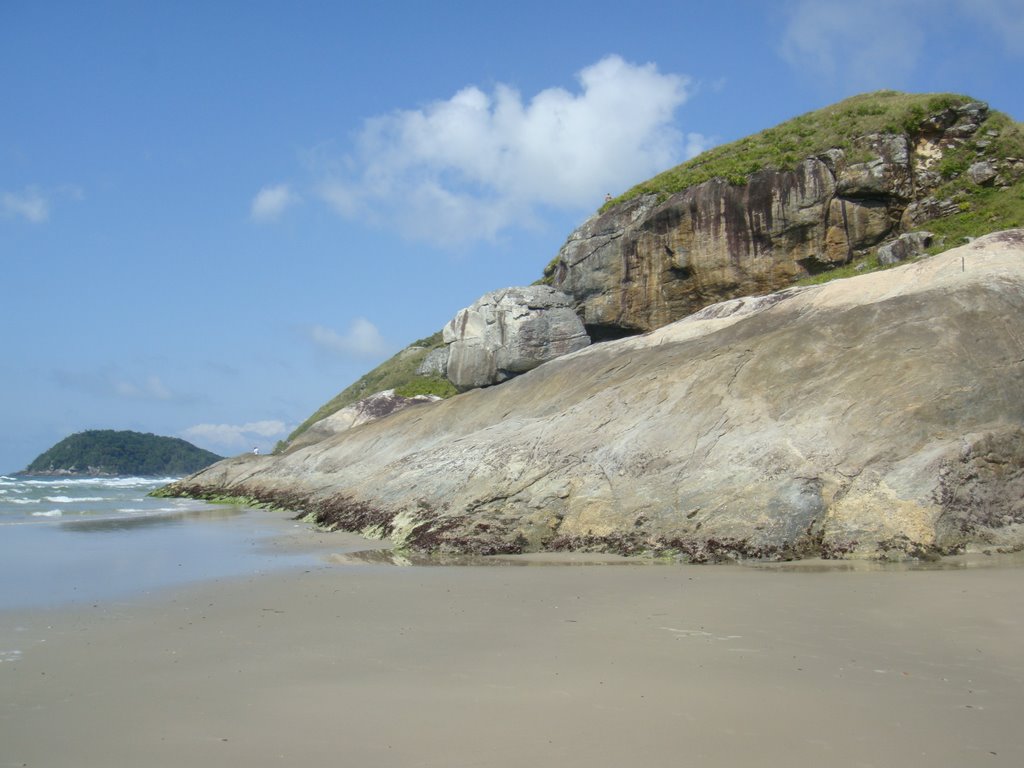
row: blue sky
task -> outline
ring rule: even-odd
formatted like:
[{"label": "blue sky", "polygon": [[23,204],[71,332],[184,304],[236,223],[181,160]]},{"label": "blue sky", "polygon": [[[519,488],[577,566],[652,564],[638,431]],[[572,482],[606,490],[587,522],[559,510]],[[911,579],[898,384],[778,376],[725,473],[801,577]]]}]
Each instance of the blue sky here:
[{"label": "blue sky", "polygon": [[88,428],[132,429],[182,437],[223,454],[272,445],[329,398],[401,347],[442,327],[455,312],[489,290],[532,282],[570,234],[603,200],[715,143],[730,141],[867,89],[968,93],[1024,120],[1024,0],[901,0],[683,3],[509,2],[65,2],[0,0],[0,320],[1,326],[0,471],[18,470],[63,436]]}]

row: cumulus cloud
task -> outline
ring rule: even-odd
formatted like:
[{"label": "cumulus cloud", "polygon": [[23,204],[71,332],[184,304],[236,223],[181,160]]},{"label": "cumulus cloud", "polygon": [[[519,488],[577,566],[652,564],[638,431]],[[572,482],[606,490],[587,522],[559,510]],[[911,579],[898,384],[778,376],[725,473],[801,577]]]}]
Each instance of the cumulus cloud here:
[{"label": "cumulus cloud", "polygon": [[350,325],[347,331],[343,334],[329,328],[319,325],[312,326],[308,331],[309,339],[319,348],[334,354],[351,357],[368,358],[380,357],[390,351],[390,346],[373,323],[362,317],[357,317]]},{"label": "cumulus cloud", "polygon": [[578,91],[551,87],[526,100],[516,89],[500,83],[489,93],[476,86],[466,87],[448,99],[414,110],[404,110],[366,120],[345,172],[328,172],[318,194],[343,216],[368,218],[381,224],[398,226],[406,235],[443,244],[490,237],[513,224],[529,223],[542,208],[576,209],[597,207],[606,192],[621,192],[630,185],[683,160],[704,138],[694,134],[688,139],[675,125],[675,112],[689,97],[690,79],[682,75],[660,73],[654,64],[637,65],[610,55],[577,73]]},{"label": "cumulus cloud", "polygon": [[217,450],[230,451],[282,438],[286,436],[290,430],[284,422],[276,420],[265,420],[238,424],[218,424],[208,423],[198,424],[187,428],[180,433],[187,440],[212,446]]},{"label": "cumulus cloud", "polygon": [[48,220],[50,209],[49,202],[39,189],[35,187],[29,187],[19,193],[4,191],[0,194],[0,212],[6,218],[21,217],[32,223],[40,223]]},{"label": "cumulus cloud", "polygon": [[908,80],[920,64],[930,39],[944,28],[948,31],[971,25],[979,26],[988,34],[1000,40],[1010,54],[1024,54],[1024,4],[1019,0],[795,0],[786,7],[785,27],[780,48],[781,55],[798,72],[831,85],[839,83],[851,90],[869,90],[886,87],[899,87]]},{"label": "cumulus cloud", "polygon": [[279,184],[274,186],[263,187],[252,200],[250,214],[253,219],[260,220],[273,220],[279,217],[286,209],[299,201],[299,197],[291,189],[289,184]]}]

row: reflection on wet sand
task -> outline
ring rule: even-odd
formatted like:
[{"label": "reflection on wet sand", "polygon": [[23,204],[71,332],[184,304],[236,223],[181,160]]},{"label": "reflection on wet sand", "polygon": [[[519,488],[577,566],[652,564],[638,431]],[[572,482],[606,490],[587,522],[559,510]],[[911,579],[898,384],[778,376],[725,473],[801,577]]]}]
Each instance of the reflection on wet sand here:
[{"label": "reflection on wet sand", "polygon": [[939,571],[1002,567],[1024,567],[1024,552],[973,552],[965,554],[944,557],[934,560],[881,561],[860,559],[840,560],[829,560],[811,559],[783,562],[768,562],[754,561],[744,564],[747,567],[769,571],[811,573],[840,572]]},{"label": "reflection on wet sand", "polygon": [[243,508],[235,506],[219,506],[210,508],[190,510],[161,512],[142,516],[90,519],[73,519],[59,522],[58,524],[62,530],[83,533],[97,533],[166,527],[179,525],[188,520],[222,520],[236,517],[245,513]]},{"label": "reflection on wet sand", "polygon": [[381,548],[377,549],[365,549],[349,552],[335,552],[325,556],[326,562],[336,565],[452,566],[584,566],[607,565],[650,565],[667,564],[669,561],[646,558],[632,558],[602,553],[572,552],[551,552],[516,555],[472,555],[439,553],[432,554],[395,549]]},{"label": "reflection on wet sand", "polygon": [[[557,566],[636,565],[669,566],[680,564],[666,558],[627,557],[602,553],[572,552],[551,552],[516,555],[490,555],[432,554],[392,548],[383,542],[379,548],[363,549],[330,553],[323,556],[324,561],[334,565],[453,566]],[[942,558],[938,560],[911,560],[896,562],[888,562],[860,559],[838,560],[809,559],[783,562],[750,561],[702,566],[711,569],[735,567],[789,573],[936,571],[999,567],[1024,567],[1024,552],[1010,553],[987,553],[980,552]]]}]

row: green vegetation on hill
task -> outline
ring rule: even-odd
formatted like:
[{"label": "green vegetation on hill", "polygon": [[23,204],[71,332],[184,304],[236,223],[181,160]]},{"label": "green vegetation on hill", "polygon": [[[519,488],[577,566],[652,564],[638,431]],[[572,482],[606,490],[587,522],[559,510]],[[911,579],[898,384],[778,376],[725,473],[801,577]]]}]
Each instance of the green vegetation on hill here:
[{"label": "green vegetation on hill", "polygon": [[[969,96],[953,94],[908,94],[891,91],[881,91],[852,97],[834,105],[798,117],[751,136],[713,148],[634,187],[604,206],[602,210],[645,194],[655,194],[661,200],[687,188],[718,177],[737,185],[746,183],[752,173],[768,169],[783,170],[795,168],[803,160],[837,148],[846,152],[848,162],[860,162],[869,159],[857,138],[876,133],[904,134],[913,139],[927,131],[927,118],[946,109],[976,101]],[[1024,160],[1024,125],[992,109],[974,137],[952,150],[947,150],[935,168],[942,182],[931,194],[935,199],[953,201],[960,212],[929,221],[923,226],[937,235],[930,252],[934,253],[959,245],[968,239],[1000,230],[1024,226],[1024,177],[1019,176],[1006,186],[981,186],[966,178],[966,170],[979,159],[1002,163],[1009,159]],[[879,268],[877,261],[872,255],[849,265],[809,278],[802,282],[820,282]],[[546,268],[541,282],[550,282],[558,257]]]},{"label": "green vegetation on hill", "polygon": [[[751,174],[768,169],[780,170],[793,169],[806,158],[820,155],[834,148],[843,150],[849,163],[864,162],[872,157],[862,137],[879,133],[905,134],[913,140],[927,131],[927,118],[942,111],[977,101],[968,96],[955,94],[908,94],[892,91],[881,91],[852,97],[831,106],[798,117],[754,135],[715,148],[643,182],[603,206],[602,211],[642,195],[653,194],[662,200],[677,192],[718,177],[738,186],[747,182]],[[967,179],[966,170],[980,159],[1004,164],[1009,159],[1024,160],[1024,127],[1006,115],[992,110],[973,138],[945,152],[935,169],[942,181],[930,194],[938,200],[952,201],[959,212],[926,222],[925,228],[935,233],[933,253],[961,244],[965,239],[1004,229],[1024,226],[1024,175],[1019,173],[1003,186],[981,186]],[[449,398],[456,390],[445,378],[416,376],[416,369],[430,351],[443,346],[440,332],[414,343],[358,380],[316,411],[277,447],[281,449],[315,422],[370,395],[392,388],[400,395],[432,394]],[[800,283],[818,283],[882,268],[873,252],[843,266],[807,278]],[[558,261],[556,254],[537,283],[551,284]]]},{"label": "green vegetation on hill", "polygon": [[65,438],[36,458],[24,471],[29,474],[128,475],[143,476],[182,475],[195,472],[221,459],[217,454],[199,448],[184,440],[131,431],[89,430]]},{"label": "green vegetation on hill", "polygon": [[611,206],[645,194],[655,194],[662,198],[714,178],[723,178],[736,185],[745,184],[750,174],[767,169],[785,170],[794,168],[805,159],[835,148],[847,150],[850,163],[868,159],[857,155],[856,138],[874,133],[914,133],[925,117],[948,107],[962,105],[973,101],[970,97],[953,94],[906,94],[893,91],[880,91],[856,96],[823,109],[802,115],[774,127],[731,143],[715,147],[688,161],[635,186],[604,206]]},{"label": "green vegetation on hill", "polygon": [[366,374],[322,406],[294,430],[287,440],[278,444],[276,450],[280,451],[313,424],[345,407],[371,395],[389,389],[394,389],[397,395],[408,397],[419,395],[434,395],[444,398],[450,397],[456,393],[454,386],[446,379],[432,376],[428,377],[417,375],[416,371],[430,351],[444,346],[440,330],[428,337],[418,340]]},{"label": "green vegetation on hill", "polygon": [[1008,186],[980,186],[965,180],[966,170],[979,158],[999,164],[1011,159],[1024,161],[1024,124],[1015,122],[1005,114],[993,111],[981,127],[973,140],[966,142],[954,151],[946,152],[938,168],[944,182],[932,195],[938,199],[950,199],[958,205],[959,213],[930,221],[925,227],[935,233],[945,245],[937,244],[933,252],[961,244],[965,238],[977,237],[995,231],[1024,226],[1024,176],[1020,175]]}]

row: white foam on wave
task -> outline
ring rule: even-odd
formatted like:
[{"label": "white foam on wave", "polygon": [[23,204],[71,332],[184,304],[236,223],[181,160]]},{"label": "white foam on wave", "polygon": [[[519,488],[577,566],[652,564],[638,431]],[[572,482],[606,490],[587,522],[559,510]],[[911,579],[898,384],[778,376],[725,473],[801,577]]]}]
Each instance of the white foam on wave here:
[{"label": "white foam on wave", "polygon": [[80,497],[58,496],[44,496],[43,500],[53,503],[65,503],[88,502],[98,502],[107,501],[106,497]]},{"label": "white foam on wave", "polygon": [[17,649],[12,650],[0,650],[0,663],[18,661],[22,655],[22,651]]},{"label": "white foam on wave", "polygon": [[59,517],[63,515],[62,511],[58,509],[53,510],[34,512],[32,514],[33,517]]},{"label": "white foam on wave", "polygon": [[4,503],[19,505],[36,504],[41,503],[41,499],[7,499]]},{"label": "white foam on wave", "polygon": [[165,485],[181,478],[173,477],[162,478],[146,477],[118,477],[116,478],[99,478],[101,484],[111,487],[118,487],[127,488]]},{"label": "white foam on wave", "polygon": [[27,479],[19,481],[20,484],[39,487],[63,488],[82,487],[95,487],[128,488],[165,485],[179,479],[175,477],[160,478],[156,477],[120,476],[122,477],[60,477]]}]

